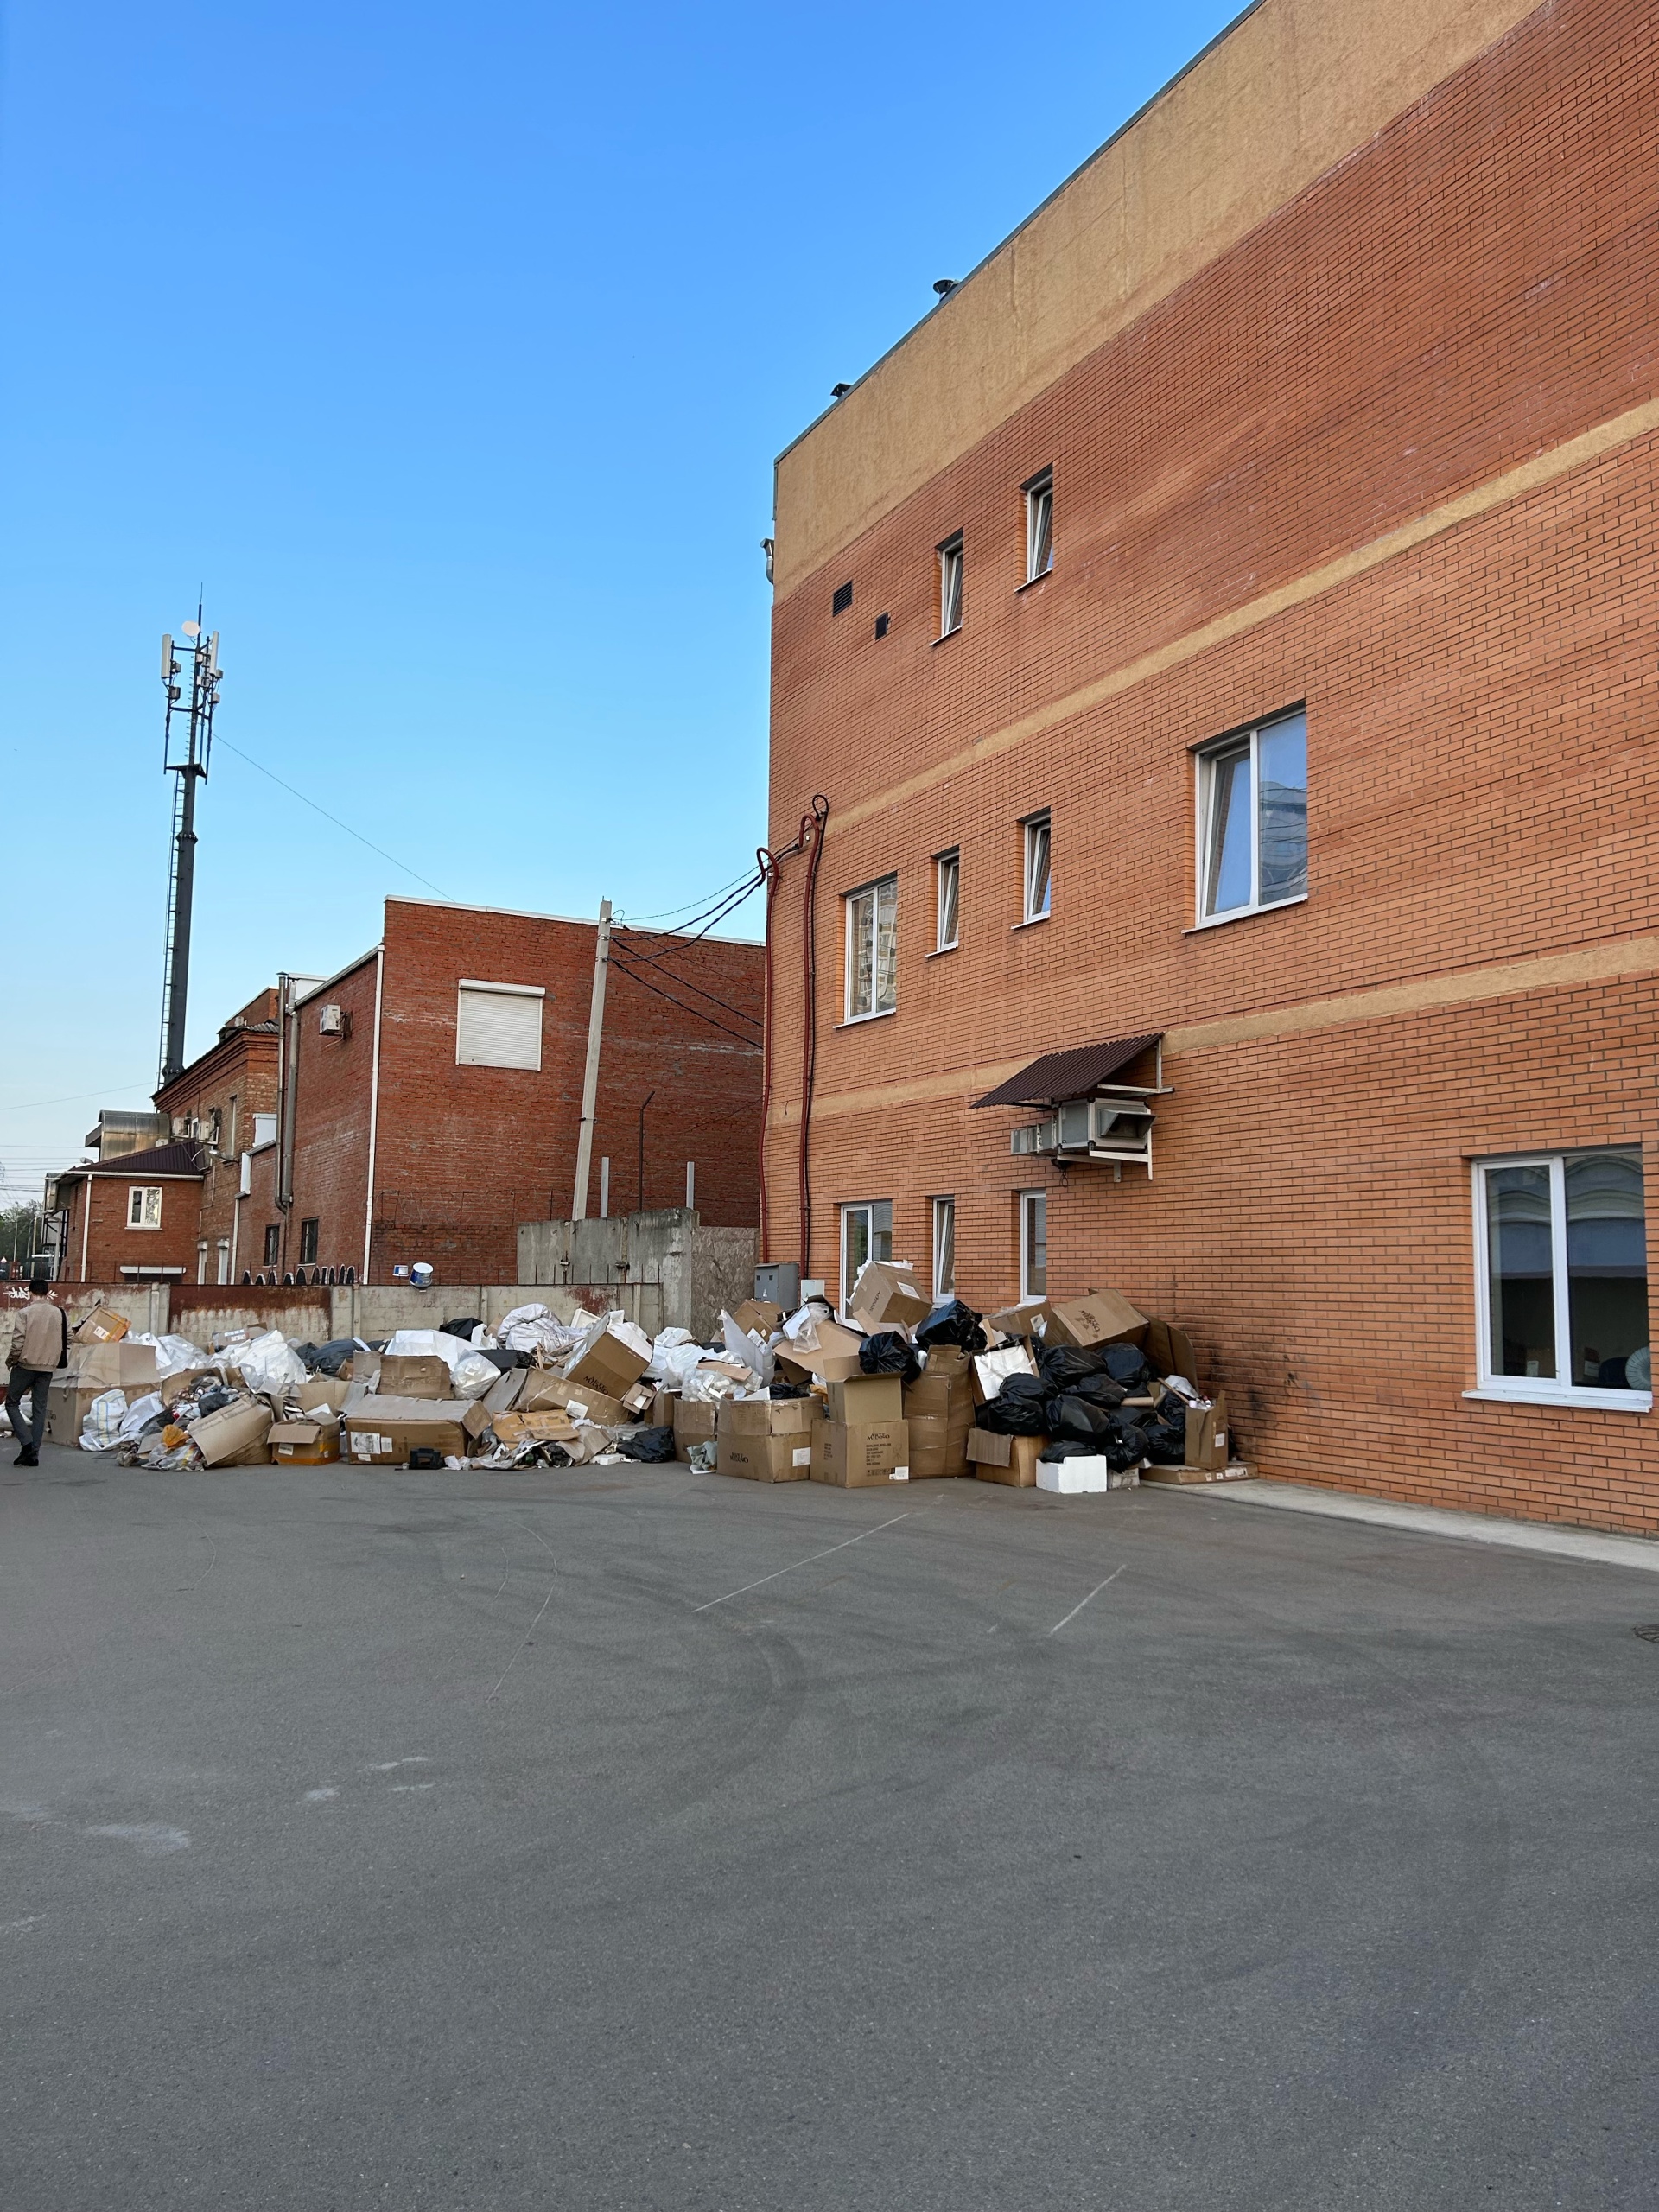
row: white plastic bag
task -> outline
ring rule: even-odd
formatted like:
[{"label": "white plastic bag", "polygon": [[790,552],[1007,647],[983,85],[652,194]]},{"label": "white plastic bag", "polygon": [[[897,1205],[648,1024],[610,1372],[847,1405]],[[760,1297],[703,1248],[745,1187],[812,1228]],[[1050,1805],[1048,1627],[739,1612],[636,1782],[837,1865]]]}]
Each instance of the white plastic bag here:
[{"label": "white plastic bag", "polygon": [[492,1361],[462,1345],[461,1356],[452,1369],[452,1382],[455,1396],[462,1398],[474,1398],[483,1395],[499,1378],[501,1372]]},{"label": "white plastic bag", "polygon": [[213,1363],[210,1355],[182,1336],[139,1333],[129,1338],[133,1343],[150,1345],[156,1350],[158,1379],[162,1380],[190,1368],[208,1366]]},{"label": "white plastic bag", "polygon": [[260,1396],[275,1394],[308,1380],[308,1370],[279,1332],[273,1331],[237,1348],[229,1356],[229,1363],[239,1368],[248,1390]]},{"label": "white plastic bag", "polygon": [[461,1339],[439,1330],[403,1329],[395,1332],[385,1344],[384,1357],[436,1357],[442,1358],[453,1373],[461,1358],[469,1351],[469,1347]]},{"label": "white plastic bag", "polygon": [[99,1395],[87,1408],[79,1440],[80,1448],[92,1452],[111,1450],[118,1440],[122,1424],[127,1415],[128,1403],[124,1392],[117,1388]]},{"label": "white plastic bag", "polygon": [[664,1383],[669,1380],[670,1370],[664,1363],[668,1355],[677,1349],[695,1342],[690,1332],[683,1328],[669,1327],[659,1332],[652,1343],[652,1357],[642,1379]]},{"label": "white plastic bag", "polygon": [[509,1312],[497,1325],[496,1335],[499,1348],[542,1355],[544,1363],[550,1364],[565,1354],[591,1330],[599,1318],[578,1310],[569,1325],[560,1322],[543,1302],[532,1302]]},{"label": "white plastic bag", "polygon": [[162,1401],[159,1393],[150,1393],[130,1402],[118,1430],[118,1443],[136,1441],[146,1426],[163,1413]]}]

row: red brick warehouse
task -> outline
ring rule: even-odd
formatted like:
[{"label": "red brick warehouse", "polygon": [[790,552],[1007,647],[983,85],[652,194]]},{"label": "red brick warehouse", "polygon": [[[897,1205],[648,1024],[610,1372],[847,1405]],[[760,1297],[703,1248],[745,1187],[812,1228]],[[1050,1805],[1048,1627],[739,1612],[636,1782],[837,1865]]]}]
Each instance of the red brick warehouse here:
[{"label": "red brick warehouse", "polygon": [[[397,898],[386,900],[382,943],[330,978],[291,984],[283,1030],[277,1141],[254,1156],[239,1246],[250,1268],[353,1267],[365,1281],[387,1281],[394,1266],[428,1261],[443,1282],[514,1281],[518,1225],[571,1214],[597,937],[596,924]],[[751,1226],[758,1217],[763,947],[752,943],[617,928],[607,967],[587,1211],[598,1213],[603,1178],[612,1213],[694,1204],[707,1225]]]},{"label": "red brick warehouse", "polygon": [[[1189,1329],[1263,1471],[1448,1504],[1605,1525],[1659,1529],[1646,1294],[1645,1149],[1654,1140],[1659,924],[1649,855],[1659,793],[1655,683],[1659,122],[1653,17],[1631,0],[1410,0],[1382,12],[1321,0],[1262,0],[785,452],[777,467],[771,836],[785,843],[815,791],[831,804],[818,860],[814,1086],[804,1090],[804,858],[786,862],[775,906],[769,1245],[840,1285],[864,1251],[887,1249],[983,1306],[1109,1283]],[[1028,1070],[1050,1052],[1154,1040],[1086,1076]],[[810,1103],[809,1241],[797,1198],[804,1107]],[[1143,1110],[1100,1142],[1114,1103]]]}]

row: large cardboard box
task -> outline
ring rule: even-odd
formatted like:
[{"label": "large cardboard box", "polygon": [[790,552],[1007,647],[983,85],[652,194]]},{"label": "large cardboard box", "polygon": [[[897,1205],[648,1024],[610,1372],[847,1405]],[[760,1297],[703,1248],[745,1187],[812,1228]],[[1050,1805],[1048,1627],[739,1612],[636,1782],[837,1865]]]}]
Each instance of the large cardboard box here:
[{"label": "large cardboard box", "polygon": [[142,1395],[159,1387],[155,1346],[115,1339],[105,1341],[71,1342],[66,1373],[75,1379],[102,1389],[120,1388],[133,1395]]},{"label": "large cardboard box", "polygon": [[336,1462],[340,1457],[340,1428],[338,1420],[330,1418],[316,1421],[273,1422],[265,1437],[272,1465],[315,1465]]},{"label": "large cardboard box", "polygon": [[779,1364],[804,1376],[814,1376],[822,1381],[842,1380],[862,1373],[858,1361],[862,1335],[830,1320],[818,1320],[809,1333],[798,1340],[788,1340],[778,1351]]},{"label": "large cardboard box", "polygon": [[815,1399],[763,1400],[728,1398],[719,1402],[717,1421],[718,1471],[725,1474],[771,1482],[808,1479],[812,1460],[814,1436],[823,1428],[822,1409]]},{"label": "large cardboard box", "polygon": [[740,1329],[757,1334],[763,1342],[781,1327],[785,1316],[782,1306],[765,1300],[752,1298],[741,1304],[731,1314],[731,1318]]},{"label": "large cardboard box", "polygon": [[1090,1291],[1086,1297],[1061,1301],[1048,1301],[1045,1315],[1045,1341],[1086,1348],[1116,1341],[1140,1341],[1147,1324],[1146,1318],[1119,1293],[1109,1290]]},{"label": "large cardboard box", "polygon": [[268,1463],[267,1439],[274,1421],[270,1407],[263,1399],[238,1402],[200,1418],[189,1427],[189,1437],[207,1467]]},{"label": "large cardboard box", "polygon": [[1217,1393],[1208,1408],[1202,1410],[1188,1408],[1185,1417],[1185,1464],[1195,1468],[1212,1471],[1226,1467],[1230,1458],[1228,1408],[1224,1393]]},{"label": "large cardboard box", "polygon": [[553,1410],[567,1410],[573,1421],[588,1420],[604,1428],[627,1425],[632,1418],[619,1398],[609,1395],[591,1383],[578,1382],[541,1370],[529,1370],[529,1378],[512,1410],[524,1414]]},{"label": "large cardboard box", "polygon": [[850,1425],[825,1421],[814,1433],[810,1472],[813,1480],[841,1486],[873,1486],[909,1479],[909,1449],[907,1424],[902,1419]]},{"label": "large cardboard box", "polygon": [[72,1448],[76,1446],[87,1412],[94,1400],[106,1389],[121,1386],[105,1383],[87,1383],[64,1372],[54,1373],[48,1387],[47,1442]]},{"label": "large cardboard box", "polygon": [[679,1393],[658,1387],[653,1392],[648,1414],[644,1416],[653,1427],[672,1426],[676,1409],[680,1402]]},{"label": "large cardboard box", "polygon": [[1034,1487],[1039,1455],[1049,1441],[1046,1436],[1007,1436],[975,1428],[969,1433],[966,1450],[976,1479],[1022,1487]]},{"label": "large cardboard box", "polygon": [[682,1400],[676,1401],[672,1419],[677,1459],[685,1460],[693,1444],[715,1441],[717,1434],[717,1406],[714,1402]]},{"label": "large cardboard box", "polygon": [[582,1345],[567,1363],[564,1371],[566,1380],[584,1384],[614,1399],[620,1399],[635,1384],[649,1363],[650,1353],[640,1354],[615,1334],[608,1325]]},{"label": "large cardboard box", "polygon": [[914,1326],[925,1320],[932,1310],[932,1301],[923,1290],[916,1269],[899,1263],[871,1262],[862,1269],[846,1306],[851,1319],[868,1332]]},{"label": "large cardboard box", "polygon": [[555,1442],[565,1446],[574,1443],[577,1434],[576,1423],[562,1409],[552,1409],[531,1414],[505,1413],[494,1416],[493,1426],[498,1442],[514,1451],[524,1443]]},{"label": "large cardboard box", "polygon": [[397,1355],[383,1354],[375,1389],[377,1395],[429,1401],[447,1400],[452,1394],[452,1371],[448,1363],[439,1355]]},{"label": "large cardboard box", "polygon": [[974,1368],[972,1356],[959,1348],[940,1346],[930,1350],[923,1375],[903,1388],[903,1414],[909,1428],[909,1464],[912,1480],[961,1478],[970,1473],[965,1449],[975,1416]]},{"label": "large cardboard box", "polygon": [[321,1375],[308,1376],[293,1394],[303,1412],[322,1417],[327,1414],[339,1414],[344,1410],[352,1386],[349,1382]]},{"label": "large cardboard box", "polygon": [[83,1344],[100,1344],[114,1342],[128,1335],[130,1325],[124,1317],[101,1305],[91,1308],[71,1330],[72,1340]]},{"label": "large cardboard box", "polygon": [[427,1401],[372,1395],[349,1408],[345,1416],[347,1449],[353,1462],[370,1466],[407,1465],[410,1451],[419,1447],[435,1449],[447,1456],[466,1456],[477,1436],[490,1424],[491,1416],[480,1400]]},{"label": "large cardboard box", "polygon": [[492,1415],[510,1411],[518,1408],[526,1385],[535,1370],[515,1366],[504,1370],[483,1396],[482,1402]]},{"label": "large cardboard box", "polygon": [[861,1373],[854,1376],[831,1380],[828,1382],[828,1414],[830,1421],[847,1426],[899,1420],[905,1415],[906,1385],[899,1375],[867,1375]]},{"label": "large cardboard box", "polygon": [[1151,1368],[1158,1376],[1178,1374],[1197,1387],[1198,1383],[1196,1353],[1187,1333],[1179,1327],[1154,1319],[1148,1322],[1141,1347]]}]

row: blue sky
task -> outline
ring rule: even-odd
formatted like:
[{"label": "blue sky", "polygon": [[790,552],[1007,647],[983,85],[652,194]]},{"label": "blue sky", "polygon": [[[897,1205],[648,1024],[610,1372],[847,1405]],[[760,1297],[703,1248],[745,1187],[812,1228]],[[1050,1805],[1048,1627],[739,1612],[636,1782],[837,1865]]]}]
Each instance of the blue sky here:
[{"label": "blue sky", "polygon": [[[1226,7],[897,5],[575,8],[503,0],[442,8],[417,0],[11,0],[0,36],[0,214],[10,315],[0,358],[0,772],[8,849],[0,1167],[14,1195],[77,1154],[99,1105],[144,1106],[156,1065],[169,788],[160,771],[159,636],[191,615],[200,585],[226,671],[219,734],[459,901],[587,915],[603,894],[640,918],[677,906],[740,874],[763,834],[768,601],[760,557],[775,453],[932,305],[931,280],[964,273],[1228,20]],[[221,747],[201,807],[189,1050],[282,969],[327,973],[376,940],[384,893],[424,889]]]}]

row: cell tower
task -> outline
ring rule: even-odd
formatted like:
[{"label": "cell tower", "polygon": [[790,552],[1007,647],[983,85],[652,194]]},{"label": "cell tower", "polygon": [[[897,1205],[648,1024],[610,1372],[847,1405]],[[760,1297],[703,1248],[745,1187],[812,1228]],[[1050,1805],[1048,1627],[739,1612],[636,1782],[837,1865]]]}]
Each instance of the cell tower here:
[{"label": "cell tower", "polygon": [[178,779],[175,796],[158,1089],[172,1080],[183,1069],[196,837],[194,825],[196,787],[208,774],[213,715],[220,678],[218,659],[219,633],[203,639],[200,603],[196,619],[181,626],[182,644],[176,649],[190,662],[188,709],[181,677],[183,666],[170,634],[162,638],[161,664],[166,701],[164,768]]}]

